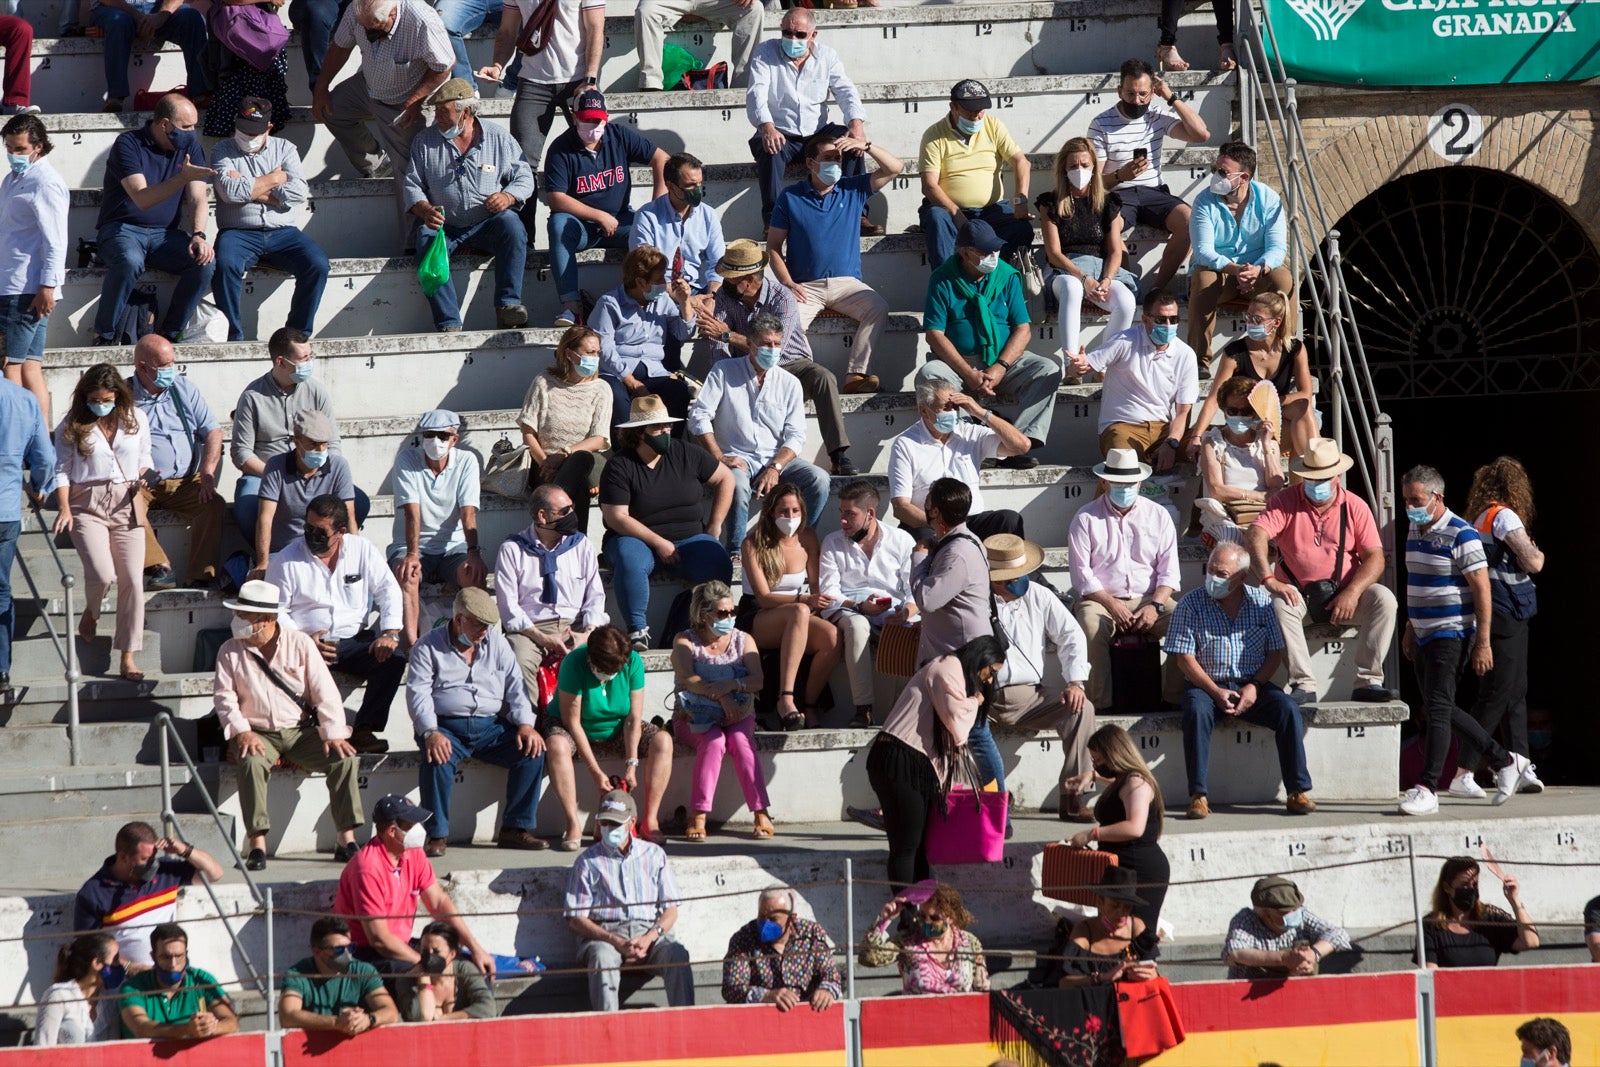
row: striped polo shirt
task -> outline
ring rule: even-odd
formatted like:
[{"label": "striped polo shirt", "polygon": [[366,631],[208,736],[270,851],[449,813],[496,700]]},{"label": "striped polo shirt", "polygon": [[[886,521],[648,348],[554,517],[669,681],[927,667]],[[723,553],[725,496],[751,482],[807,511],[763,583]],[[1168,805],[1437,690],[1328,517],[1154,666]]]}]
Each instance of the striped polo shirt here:
[{"label": "striped polo shirt", "polygon": [[148,937],[154,926],[173,921],[182,887],[189,885],[196,877],[196,868],[186,860],[162,856],[155,874],[141,885],[132,885],[116,877],[111,871],[116,856],[106,858],[100,870],[81,887],[75,899],[73,930],[81,932],[103,929],[115,936],[123,963],[149,966],[152,962]]},{"label": "striped polo shirt", "polygon": [[1428,527],[1411,526],[1406,544],[1407,584],[1407,614],[1419,645],[1440,638],[1466,638],[1475,631],[1474,612],[1465,575],[1486,567],[1487,563],[1481,539],[1472,526],[1446,508],[1440,518]]}]

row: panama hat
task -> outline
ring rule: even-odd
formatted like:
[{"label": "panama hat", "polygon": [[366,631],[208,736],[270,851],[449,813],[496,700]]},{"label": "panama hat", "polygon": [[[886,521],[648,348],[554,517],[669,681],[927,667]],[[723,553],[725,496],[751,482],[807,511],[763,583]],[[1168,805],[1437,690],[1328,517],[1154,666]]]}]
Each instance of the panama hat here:
[{"label": "panama hat", "polygon": [[1353,459],[1340,451],[1337,442],[1330,438],[1314,437],[1309,440],[1304,454],[1289,462],[1290,473],[1304,480],[1319,481],[1333,478],[1353,468]]},{"label": "panama hat", "polygon": [[983,544],[987,557],[991,581],[1007,581],[1033,572],[1042,565],[1044,554],[1041,547],[1019,536],[1010,534],[996,534],[984,540]]},{"label": "panama hat", "polygon": [[663,400],[658,396],[651,394],[633,398],[630,403],[629,412],[629,421],[617,424],[614,429],[620,429],[677,423],[685,420],[670,415]]},{"label": "panama hat", "polygon": [[1152,468],[1139,460],[1137,452],[1129,448],[1113,448],[1107,452],[1105,460],[1093,466],[1093,473],[1102,480],[1114,483],[1137,483],[1149,478],[1152,473]]}]

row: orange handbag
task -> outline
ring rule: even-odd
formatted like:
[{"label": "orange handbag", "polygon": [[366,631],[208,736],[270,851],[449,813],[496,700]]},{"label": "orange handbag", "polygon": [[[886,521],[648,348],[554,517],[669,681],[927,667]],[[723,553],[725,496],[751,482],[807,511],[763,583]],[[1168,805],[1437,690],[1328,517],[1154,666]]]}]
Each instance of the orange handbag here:
[{"label": "orange handbag", "polygon": [[883,625],[879,635],[875,663],[877,673],[888,676],[909,678],[917,671],[917,653],[920,643],[920,621],[903,625],[890,622]]},{"label": "orange handbag", "polygon": [[1048,844],[1044,849],[1041,876],[1041,891],[1047,897],[1083,906],[1095,906],[1098,898],[1096,890],[1106,868],[1118,865],[1118,856],[1097,849],[1077,848],[1063,842]]}]

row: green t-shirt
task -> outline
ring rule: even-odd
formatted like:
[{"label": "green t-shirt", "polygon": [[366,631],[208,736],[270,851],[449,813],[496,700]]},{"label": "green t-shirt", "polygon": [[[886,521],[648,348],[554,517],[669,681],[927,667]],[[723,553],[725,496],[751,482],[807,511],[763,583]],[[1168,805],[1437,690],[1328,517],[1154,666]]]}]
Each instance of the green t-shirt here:
[{"label": "green t-shirt", "polygon": [[[185,970],[183,978],[170,997],[159,987],[154,970],[147,970],[129,977],[119,991],[124,995],[120,1008],[139,1006],[152,1023],[162,1025],[186,1023],[201,1009],[220,1002],[231,1002],[215,977],[203,969],[190,967]],[[136,1036],[123,1024],[121,1034],[124,1039],[132,1039]]]},{"label": "green t-shirt", "polygon": [[645,674],[642,659],[637,652],[632,652],[620,671],[602,686],[590,668],[585,645],[564,656],[558,672],[557,691],[547,710],[553,722],[561,722],[559,704],[561,692],[581,695],[581,724],[585,734],[591,742],[610,741],[620,736],[621,725],[631,711],[633,691],[644,689]]},{"label": "green t-shirt", "polygon": [[293,965],[282,980],[282,992],[295,992],[301,996],[303,1010],[320,1015],[337,1016],[342,1009],[349,1007],[366,1007],[366,996],[384,987],[375,966],[359,960],[351,960],[349,971],[343,975],[323,976],[318,972],[314,958],[308,957]]}]

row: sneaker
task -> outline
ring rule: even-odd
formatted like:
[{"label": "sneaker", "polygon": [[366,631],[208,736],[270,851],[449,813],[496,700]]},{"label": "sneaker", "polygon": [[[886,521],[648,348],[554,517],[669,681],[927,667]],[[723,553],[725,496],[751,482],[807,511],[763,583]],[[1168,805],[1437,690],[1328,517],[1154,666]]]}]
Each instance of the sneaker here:
[{"label": "sneaker", "polygon": [[1497,791],[1491,802],[1495,807],[1504,804],[1517,792],[1524,775],[1531,775],[1535,767],[1527,757],[1513,753],[1509,764],[1495,772]]},{"label": "sneaker", "polygon": [[11,116],[31,114],[36,115],[42,113],[41,108],[35,105],[27,104],[29,105],[8,105],[0,106],[0,116]]},{"label": "sneaker", "polygon": [[1418,785],[1413,787],[1404,794],[1399,805],[1399,809],[1402,814],[1413,815],[1424,815],[1436,813],[1438,809],[1438,803],[1437,798],[1433,791],[1422,785]]},{"label": "sneaker", "polygon": [[629,634],[630,645],[633,651],[642,652],[651,649],[651,638],[649,628],[638,629]]},{"label": "sneaker", "polygon": [[1194,820],[1204,819],[1211,813],[1206,795],[1202,794],[1195,794],[1190,798],[1187,810],[1187,818]]},{"label": "sneaker", "polygon": [[169,566],[159,566],[144,570],[143,576],[144,588],[147,592],[171,590],[177,586],[176,576]]},{"label": "sneaker", "polygon": [[1472,771],[1460,771],[1452,781],[1447,794],[1456,797],[1474,799],[1483,799],[1488,795],[1476,781]]},{"label": "sneaker", "polygon": [[554,320],[553,325],[558,328],[569,328],[578,324],[578,310],[570,308],[563,308],[558,314]]},{"label": "sneaker", "polygon": [[1288,691],[1289,698],[1297,705],[1303,707],[1316,702],[1317,694],[1315,690],[1302,687],[1294,687]]},{"label": "sneaker", "polygon": [[[1517,793],[1535,794],[1544,792],[1544,783],[1534,774],[1535,766],[1530,764],[1519,780]],[[0,676],[0,688],[4,688],[5,683],[4,676]]]},{"label": "sneaker", "polygon": [[527,311],[523,304],[496,307],[496,320],[497,328],[504,329],[516,329],[525,326],[528,321]]}]

